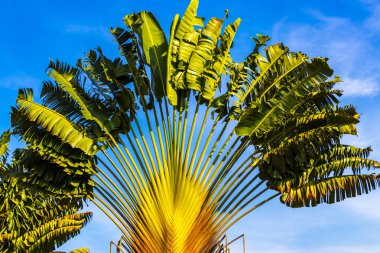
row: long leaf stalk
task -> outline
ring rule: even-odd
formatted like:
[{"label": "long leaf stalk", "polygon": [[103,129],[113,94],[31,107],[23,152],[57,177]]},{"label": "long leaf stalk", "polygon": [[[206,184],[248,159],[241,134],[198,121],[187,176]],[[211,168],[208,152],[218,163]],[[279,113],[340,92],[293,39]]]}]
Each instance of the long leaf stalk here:
[{"label": "long leaf stalk", "polygon": [[198,113],[200,105],[197,102],[196,106],[192,122],[191,127],[187,143],[186,154],[184,162],[182,167],[181,170],[183,170],[186,174],[187,176],[190,172],[190,170],[187,170],[188,166],[187,168],[189,157],[190,157],[191,147],[192,142],[195,128],[198,117]]},{"label": "long leaf stalk", "polygon": [[[184,153],[185,145],[184,141],[186,136],[187,122],[189,112],[188,107],[189,101],[187,100],[184,113],[181,112],[178,116],[174,114],[177,111],[173,108],[174,117],[176,125],[172,125],[173,134],[165,134],[166,136],[171,135],[174,137],[170,143],[165,142],[165,147],[171,147],[174,152],[173,157],[177,157],[175,162],[173,159],[171,164],[179,167],[186,168],[187,160],[190,158],[190,164],[184,172],[185,174],[180,175],[175,183],[179,187],[175,189],[181,189],[181,184],[183,184],[188,176],[192,175],[192,179],[193,183],[198,182],[219,182],[217,185],[221,182],[220,177],[224,178],[225,171],[231,168],[236,162],[244,151],[246,146],[246,142],[241,143],[236,149],[234,149],[240,138],[232,139],[233,132],[229,135],[221,147],[218,151],[213,163],[208,168],[208,165],[224,132],[227,128],[227,124],[222,128],[211,148],[211,152],[201,169],[202,160],[209,146],[219,119],[218,117],[215,119],[210,131],[205,140],[203,140],[203,132],[205,128],[208,116],[209,108],[204,113],[201,127],[198,134],[199,138],[198,138],[194,148],[191,148],[191,142],[195,129],[196,120],[198,116],[198,104],[192,121],[192,125],[187,143],[186,153]],[[166,186],[164,192],[169,192],[169,183],[174,183],[174,181],[166,182],[162,182],[161,180],[166,180],[161,177],[163,174],[172,175],[169,171],[173,170],[168,167],[157,164],[161,168],[159,171],[148,169],[149,177],[145,177],[144,181],[144,187],[135,184],[131,185],[127,184],[129,188],[133,187],[144,191],[146,187],[145,180],[149,180],[158,187],[157,183],[160,185],[165,184]],[[142,146],[137,139],[137,134],[132,130],[138,150],[133,146],[132,150],[138,159],[138,163],[141,167],[143,164],[140,158],[141,154],[147,166],[148,162],[144,154],[146,152],[149,158],[151,168],[155,168],[155,163],[154,163],[142,129],[137,121],[136,125],[139,135],[142,139],[145,151],[142,150]],[[137,171],[139,170],[133,156],[130,153],[127,146],[123,143],[121,145],[128,157],[131,163],[131,165],[118,147],[114,150],[111,149],[117,159],[124,169],[133,168]],[[153,147],[155,154],[156,160],[159,164],[162,158],[165,162],[164,145],[161,138],[160,143],[161,156],[157,153],[159,152],[155,141],[156,136],[162,136],[158,121],[157,115],[155,113],[154,117],[157,126],[156,133],[154,133],[150,124],[148,126]],[[108,208],[122,209],[116,212],[123,212],[123,217],[126,218],[125,210],[119,205],[116,206],[111,202],[116,200],[111,197],[116,192],[111,189],[111,194],[104,194],[105,189],[101,188],[100,194],[107,199],[110,204],[105,206]],[[238,188],[238,184],[235,185],[237,178],[234,178],[233,182],[228,185],[227,189],[233,187],[233,191],[226,197],[222,201],[221,207],[228,199],[234,191]],[[185,196],[189,193],[190,188],[186,187],[182,188],[183,194],[177,197],[179,201],[183,201]],[[197,152],[201,141],[205,141],[202,150],[195,166],[194,167]],[[219,159],[231,140],[233,140],[232,144],[224,155],[215,169],[216,163]],[[131,175],[126,174],[130,180],[143,180],[140,173],[137,177],[135,174]],[[244,196],[240,203],[255,190],[259,186],[257,186]],[[246,159],[233,174],[234,176],[249,159]],[[109,161],[113,166],[117,167],[110,157],[106,156]],[[208,175],[213,172],[212,177],[211,175],[212,180],[207,181]],[[130,145],[133,144],[131,138],[127,137]],[[164,197],[166,204],[171,200],[166,197]],[[195,195],[188,201],[195,201],[196,197]],[[228,167],[223,167],[223,172],[219,171],[223,164]],[[241,183],[246,179],[247,174],[245,177],[238,182]],[[191,149],[193,153],[191,158],[189,156]],[[155,180],[159,176],[161,183]],[[160,193],[156,187],[155,194]],[[238,196],[244,191],[242,190],[235,196]],[[167,158],[170,157],[171,152],[168,152]],[[218,220],[220,215],[217,215],[215,221]],[[184,216],[186,217],[191,214],[189,212]],[[228,159],[227,159],[231,154],[235,154]],[[124,177],[122,177],[125,181],[129,181]],[[133,199],[138,198],[134,194]],[[169,138],[165,138],[164,141],[169,140]],[[224,191],[219,190],[218,194]],[[213,180],[217,176],[217,181]],[[205,180],[200,181],[201,177]],[[232,210],[236,209],[237,204]],[[139,200],[145,202],[142,198]],[[247,168],[242,171],[246,172]],[[120,170],[116,169],[120,174]],[[189,174],[192,169],[194,171]],[[206,184],[206,188],[210,186]],[[156,197],[162,196],[160,195],[156,195]],[[119,197],[117,201],[121,201]],[[148,120],[148,115],[145,116]],[[222,213],[226,211],[225,208]],[[127,192],[134,190],[131,189]],[[202,176],[206,173],[204,177]],[[249,183],[253,181],[252,179]]]},{"label": "long leaf stalk", "polygon": [[[220,169],[229,155],[233,150],[237,144],[240,140],[239,138],[236,138],[230,147],[221,159],[215,169],[213,168],[216,166],[217,162],[223,153],[228,144],[228,142],[231,138],[229,136],[228,140],[223,145],[214,159],[205,177],[205,189],[209,188],[213,189],[218,181],[219,180],[215,180],[215,178],[220,178],[222,174],[218,169]],[[230,162],[232,158],[231,158],[226,162],[228,163]],[[238,149],[242,147],[242,143],[238,148]],[[211,176],[208,175],[212,174],[211,175]]]},{"label": "long leaf stalk", "polygon": [[[230,209],[228,213],[228,215],[220,215],[220,214],[216,217],[215,222],[215,227],[219,227],[221,228],[228,227],[229,222],[230,223],[234,223],[235,221],[235,217],[242,211],[245,206],[249,204],[256,199],[266,192],[268,189],[266,188],[256,194],[250,199],[240,207],[237,204]],[[256,209],[264,203],[265,203],[271,199],[272,198],[269,198],[263,201],[248,210],[248,211],[252,211]],[[220,232],[219,236],[221,236],[225,233]],[[247,212],[244,212],[245,215],[249,214],[249,212],[245,211]],[[223,229],[218,230],[221,231],[225,232],[225,230]],[[239,205],[243,202],[239,201]]]},{"label": "long leaf stalk", "polygon": [[[134,155],[138,161],[138,163],[140,167],[140,169],[143,173],[146,181],[149,182],[151,181],[151,178],[149,174],[150,168],[149,164],[143,153],[139,153],[139,152],[141,145],[137,144],[138,143],[134,143],[129,134],[126,134],[129,146],[132,150]],[[136,149],[136,144],[138,145],[139,150]],[[127,147],[124,143],[123,145],[127,150]],[[141,160],[142,158],[143,160],[143,161]]]},{"label": "long leaf stalk", "polygon": [[186,138],[187,132],[188,118],[189,112],[190,98],[190,94],[187,94],[187,99],[185,103],[185,114],[184,121],[182,125],[182,134],[181,139],[180,152],[178,166],[178,182],[174,182],[175,186],[176,184],[176,189],[178,189],[179,183],[182,179],[182,177],[186,174],[185,171],[185,167],[187,164],[186,158],[184,158],[184,156],[188,155],[187,151],[185,155],[185,146],[190,147],[187,139]]},{"label": "long leaf stalk", "polygon": [[[128,237],[131,231],[128,231],[128,227],[124,222],[123,220],[118,219],[118,217],[113,210],[113,209],[108,206],[104,201],[98,199],[100,198],[95,195],[93,196],[95,197],[90,196],[88,197],[91,201],[93,203],[113,222],[123,234],[124,235]],[[117,222],[115,219],[115,218],[119,220]],[[105,206],[106,208],[106,209],[104,208]]]},{"label": "long leaf stalk", "polygon": [[229,223],[220,231],[217,237],[217,238],[221,236],[227,232],[229,228],[230,228],[236,223],[253,211],[266,203],[279,196],[281,195],[278,192],[277,194],[273,194],[273,195],[267,198],[256,205],[253,206],[244,212],[239,215],[239,216],[233,219],[231,218],[229,219]]},{"label": "long leaf stalk", "polygon": [[[133,195],[132,189],[140,189],[144,191],[150,185],[155,185],[154,190],[147,190],[151,194],[162,199],[163,196],[156,194],[167,194],[170,186],[174,181],[167,182],[166,180],[176,174],[171,174],[169,165],[173,165],[182,167],[187,164],[187,161],[190,157],[190,149],[194,152],[192,156],[187,170],[183,174],[178,176],[178,181],[175,182],[177,186],[176,189],[182,191],[183,194],[179,195],[177,201],[186,201],[185,195],[190,194],[190,187],[180,188],[188,180],[188,176],[193,175],[192,182],[205,183],[204,190],[210,188],[210,182],[216,182],[216,185],[213,184],[210,189],[216,190],[218,186],[229,170],[233,167],[247,147],[247,141],[242,142],[240,145],[236,146],[241,138],[232,138],[233,133],[230,134],[217,152],[217,148],[223,134],[227,128],[226,124],[216,137],[216,139],[210,146],[219,118],[215,119],[208,135],[203,139],[203,134],[207,120],[208,110],[204,111],[204,116],[201,127],[198,133],[199,138],[192,150],[191,143],[192,138],[189,138],[186,145],[184,141],[186,136],[191,137],[194,133],[196,121],[199,106],[196,107],[190,132],[187,134],[187,121],[189,113],[188,107],[186,102],[184,113],[177,115],[173,125],[173,137],[172,141],[177,140],[168,146],[177,149],[173,155],[177,161],[176,163],[165,164],[159,171],[149,169],[144,173],[145,177],[140,174],[127,174],[128,179],[122,176],[124,182],[129,182],[132,180],[139,180],[143,182],[143,185],[136,185],[127,183],[127,189],[126,193],[131,192],[132,203],[139,206],[138,202],[143,200],[144,206],[148,204],[140,194]],[[133,157],[125,143],[121,142],[121,147],[123,148],[126,155],[121,155],[121,149],[117,148],[113,150],[115,157],[124,169],[139,170],[137,166],[148,165],[148,161],[144,154],[146,151],[153,169],[156,165],[152,162],[153,158],[141,127],[137,121],[136,126],[143,143],[144,150],[137,139],[137,135],[133,130],[132,134],[135,139],[133,143],[131,138],[127,137],[129,145],[136,143],[138,147],[132,146],[132,151],[135,153]],[[243,165],[247,163],[250,159],[246,158],[243,162],[232,174],[233,181],[217,191],[219,196],[222,194],[221,202],[218,207],[226,206],[220,214],[215,216],[214,222],[220,219],[223,219],[224,215],[222,215],[233,202],[225,203],[230,197],[238,189],[240,184],[245,181],[247,175],[252,171],[253,164],[250,164],[240,172],[244,174],[237,175]],[[100,180],[101,184],[106,185],[98,190],[99,194],[106,200],[98,200],[108,209],[114,209],[113,216],[118,212],[117,220],[124,219],[130,219],[131,215],[136,215],[136,213],[125,216],[127,213],[132,211],[123,208],[120,203],[116,204],[111,202],[121,201],[120,196],[116,195],[116,199],[111,196],[117,194],[109,184],[104,181]],[[154,142],[153,147],[155,154],[156,160],[165,161],[165,157],[171,156],[165,154],[168,150],[164,148],[164,144],[160,141],[159,150],[155,142],[156,135],[162,136],[160,130],[158,122],[155,134],[153,129],[149,127],[151,141]],[[253,191],[259,187],[259,184],[242,197],[239,202],[232,207],[230,211],[234,211]],[[211,149],[211,153],[201,167],[203,158],[209,146]],[[122,173],[108,155],[104,155],[115,168],[118,174]],[[201,142],[205,144],[202,148],[196,164],[195,163],[195,158]],[[164,197],[166,205],[170,205],[171,198],[170,195]],[[194,194],[190,199],[186,199],[190,203],[195,202],[197,198]],[[213,163],[208,166],[216,150],[216,156]],[[238,199],[244,190],[240,190],[236,195]],[[234,189],[227,195],[222,192],[227,192],[230,188]],[[164,216],[160,215],[155,219],[166,219]],[[251,179],[246,185],[247,186],[255,180]],[[139,217],[137,220],[143,221],[144,217]],[[191,219],[185,219],[188,221],[184,225],[191,222]],[[223,149],[230,146],[225,153]],[[211,180],[207,180],[211,172]],[[141,211],[148,212],[144,207]],[[139,157],[143,157],[144,163]],[[110,184],[117,188],[116,184]],[[107,174],[101,173],[104,177]],[[164,188],[159,189],[163,184]],[[184,151],[187,144],[186,153]],[[146,180],[151,183],[146,184]],[[127,155],[130,162],[126,159]],[[228,143],[232,141],[231,146]],[[151,222],[156,223],[153,219]],[[156,121],[159,119],[154,117]],[[134,159],[138,159],[137,163]],[[188,174],[192,169],[192,173]],[[109,203],[105,205],[105,201]],[[159,205],[161,203],[155,202]],[[220,157],[221,159],[217,164]]]},{"label": "long leaf stalk", "polygon": [[[219,133],[214,142],[210,145],[214,131],[217,125],[219,118],[216,118],[213,123],[208,135],[204,138],[202,138],[207,120],[208,110],[204,111],[204,118],[200,129],[198,133],[199,138],[194,147],[190,149],[192,138],[188,138],[186,154],[184,152],[185,143],[183,141],[187,135],[186,126],[189,113],[187,106],[185,106],[185,110],[182,116],[181,113],[174,122],[176,122],[176,126],[171,127],[175,130],[172,135],[177,137],[171,140],[176,140],[176,142],[171,144],[165,143],[160,143],[161,157],[158,154],[158,150],[157,145],[152,144],[156,154],[156,159],[165,158],[163,146],[173,147],[177,147],[178,152],[173,155],[177,157],[177,162],[173,164],[185,166],[186,160],[190,158],[190,165],[183,175],[179,176],[176,185],[178,185],[178,189],[182,189],[183,194],[176,197],[178,202],[186,201],[185,195],[190,194],[191,189],[188,187],[181,187],[187,180],[191,180],[193,182],[204,183],[209,182],[207,179],[209,173],[213,172],[212,178],[218,175],[223,178],[224,176],[216,172],[224,165],[227,166],[224,170],[233,166],[243,152],[246,146],[244,142],[235,148],[236,144],[239,142],[239,138],[234,139],[232,134],[229,136],[217,152],[213,162],[210,167],[207,166],[218,145],[223,133],[227,128],[226,124],[222,129],[222,133]],[[157,171],[148,169],[149,177],[146,177],[147,175],[143,178],[141,174],[131,174],[125,171],[127,177],[121,176],[125,184],[127,189],[124,189],[132,202],[133,205],[138,205],[139,200],[144,205],[148,204],[140,194],[135,195],[132,192],[138,189],[145,191],[146,187],[152,184],[156,185],[155,190],[149,190],[148,192],[154,193],[155,197],[159,197],[163,201],[161,194],[170,191],[168,183],[172,183],[174,181],[167,182],[161,177],[165,174],[168,176],[172,176],[176,174],[170,173],[171,168],[164,166],[161,171]],[[121,154],[122,152],[119,147],[109,147],[119,163],[120,163],[124,170],[128,169],[132,170],[139,171],[138,164],[142,167],[143,164],[148,165],[148,160],[143,153],[147,152],[150,162],[151,168],[155,167],[152,157],[141,127],[136,123],[139,135],[143,141],[143,145],[142,147],[137,138],[137,134],[133,131],[132,133],[135,139],[133,143],[137,143],[137,150],[135,146],[131,150],[135,153],[133,157],[125,143],[121,142],[121,146],[124,150],[125,153]],[[113,183],[110,185],[103,180],[98,181],[102,186],[97,191],[103,198],[104,200],[98,200],[107,209],[112,209],[116,211],[110,210],[113,215],[117,215],[117,220],[130,219],[132,215],[136,215],[135,211],[125,209],[119,204],[111,203],[116,201],[120,202],[121,198],[112,187],[117,187],[117,185]],[[192,136],[195,132],[195,124],[198,113],[196,108],[192,121],[192,126],[188,136]],[[112,158],[105,153],[104,154],[108,161],[116,170],[119,174],[123,174],[116,164],[112,161]],[[153,133],[152,128],[149,128],[151,140],[155,143],[154,139],[158,134],[162,136],[158,127],[155,134]],[[211,153],[201,168],[201,166],[204,155],[211,145]],[[195,156],[200,145],[201,141],[204,143],[200,157],[196,160]],[[229,184],[229,188],[233,187],[234,191],[239,187],[234,183],[238,182],[236,177],[233,182],[233,183]],[[187,212],[184,217],[186,221],[184,225],[190,222],[191,213]],[[197,198],[195,194],[189,199],[186,200],[191,203],[197,200]],[[136,184],[137,183],[128,184],[133,180],[140,180],[144,185]],[[242,165],[239,166],[238,170],[233,173],[234,176],[248,160],[246,158]],[[166,205],[169,205],[170,200],[169,196],[164,197]],[[222,157],[224,150],[229,144],[232,139],[232,144]],[[104,172],[102,174],[108,181],[111,180]],[[132,144],[132,138],[126,137],[130,145]],[[144,207],[139,207],[139,210],[145,212],[147,211]],[[161,219],[165,216],[160,215],[155,218],[157,219]],[[191,159],[189,155],[191,150],[194,152]],[[224,197],[223,204],[227,201],[228,197]],[[137,218],[137,220],[143,221],[144,217]],[[156,187],[162,187],[160,186],[167,185],[160,190]],[[240,184],[247,177],[243,177],[243,180],[239,180]],[[222,158],[217,165],[216,163],[219,158]],[[139,154],[143,157],[144,162],[141,160]],[[147,180],[151,183],[146,184],[145,180]],[[203,173],[208,173],[203,177],[202,177]],[[229,156],[234,153],[238,155]],[[102,160],[102,165],[107,165],[103,162]],[[182,157],[181,153],[186,155]],[[201,177],[205,179],[200,181]],[[219,179],[213,182],[221,181]],[[113,174],[116,179],[117,175]],[[138,161],[134,161],[135,157]],[[194,171],[189,174],[192,169]],[[119,184],[123,183],[119,180]],[[115,194],[115,198],[111,197]],[[217,215],[215,221],[218,220]],[[123,193],[122,196],[126,197]],[[154,220],[151,221],[155,224]],[[185,160],[181,162],[183,158]],[[126,157],[130,160],[128,161]],[[189,179],[188,177],[192,175]],[[128,201],[123,203],[128,203]],[[127,213],[132,211],[132,213]],[[142,148],[143,146],[145,151]]]},{"label": "long leaf stalk", "polygon": [[[224,133],[227,128],[229,121],[227,121],[224,125],[219,134],[212,147],[209,152],[208,156],[202,167],[202,169],[197,179],[198,182],[202,182],[200,181],[205,177],[203,177],[206,170],[210,161],[211,161],[212,157],[214,154],[220,141],[220,140],[224,134]],[[231,136],[233,135],[232,133]]]},{"label": "long leaf stalk", "polygon": [[[115,179],[118,183],[123,189],[124,191],[128,196],[132,202],[132,203],[136,203],[136,195],[132,192],[131,191],[132,189],[129,183],[125,178],[124,176],[118,168],[113,162],[111,158],[105,153],[104,154],[107,158],[109,162],[113,165],[113,169],[106,165],[106,164],[102,162],[103,165],[107,170]],[[117,171],[119,175],[118,174],[117,176],[113,170],[114,169]],[[121,180],[122,178],[123,180],[123,181]]]},{"label": "long leaf stalk", "polygon": [[[135,184],[131,179],[130,177],[128,181],[125,176],[114,162],[107,154],[106,152],[103,152],[103,154],[108,160],[112,165],[113,167],[118,173],[121,178],[125,182],[121,182],[118,180],[121,185],[128,194],[131,194],[131,200],[136,203],[138,202],[136,202],[138,198],[136,194],[138,194],[139,193],[132,190],[134,189],[138,189],[136,185]],[[130,183],[131,182],[135,185],[132,187]],[[118,177],[114,175],[114,177],[115,177],[117,178]],[[127,176],[129,174],[128,172]],[[125,186],[125,187],[123,186],[124,184]],[[136,187],[137,188],[133,188],[134,187]]]},{"label": "long leaf stalk", "polygon": [[180,141],[179,140],[180,145],[180,149],[178,161],[178,168],[182,168],[179,170],[182,175],[183,171],[182,173],[183,163],[183,161],[185,153],[185,146],[187,139],[186,139],[188,119],[190,102],[190,95],[188,92],[184,107],[185,114],[183,118]]},{"label": "long leaf stalk", "polygon": [[[101,175],[107,179],[107,183],[103,178],[98,175],[95,176],[100,180],[100,182],[93,180],[97,186],[102,187],[104,192],[106,191],[103,187],[107,188],[107,191],[110,191],[114,197],[115,196],[117,198],[119,203],[123,203],[124,202],[126,203],[125,207],[122,207],[127,209],[128,213],[133,213],[131,206],[132,206],[128,199],[122,191],[121,193],[120,187],[117,186],[105,173],[100,172],[102,171],[99,172],[103,174]],[[108,182],[110,183],[111,185],[108,184]],[[117,192],[114,191],[116,190]]]},{"label": "long leaf stalk", "polygon": [[[163,171],[163,167],[162,162],[160,158],[159,153],[156,142],[154,133],[153,132],[152,126],[149,115],[148,115],[147,111],[144,111],[145,116],[149,131],[149,133],[151,138],[151,142],[154,148],[154,151],[159,170],[158,173],[162,173]],[[141,126],[138,119],[136,117],[135,122],[140,134],[141,134]],[[157,117],[156,116],[156,112],[154,107],[153,111],[154,113],[154,118],[156,122],[156,126],[158,126],[159,125]],[[147,146],[146,143],[144,136],[142,136],[143,142],[145,146]],[[163,145],[161,145],[161,149],[163,152]],[[162,144],[162,141],[160,137],[160,144]],[[158,129],[157,129],[158,131],[160,130]]]},{"label": "long leaf stalk", "polygon": [[193,177],[194,177],[196,182],[197,179],[195,178],[198,178],[202,177],[203,172],[201,171],[199,174],[199,170],[205,154],[209,146],[211,140],[215,131],[215,129],[219,120],[219,116],[218,115],[215,119],[213,124],[210,130],[209,131],[207,139],[202,149],[202,151],[199,157],[193,173]]},{"label": "long leaf stalk", "polygon": [[[258,178],[258,175],[254,176],[251,180],[245,183],[246,178],[248,177],[250,172],[252,172],[253,169],[249,170],[247,170],[245,175],[242,175],[242,176],[238,183],[236,183],[238,179],[238,177],[235,178],[231,183],[227,183],[226,186],[219,190],[222,196],[219,198],[218,194],[215,199],[220,199],[220,203],[219,204],[218,203],[219,209],[223,207],[226,202],[229,201],[231,197],[240,186],[241,190],[236,194],[235,194],[233,198],[236,199],[235,197],[240,198],[240,197],[243,192],[243,191],[247,189],[247,187],[252,187],[252,183]],[[234,202],[228,202],[228,205],[232,204]],[[226,210],[221,211],[226,213]],[[231,189],[232,185],[234,187]],[[256,186],[252,188],[253,190]]]},{"label": "long leaf stalk", "polygon": [[[123,168],[125,173],[119,172],[121,170],[117,169],[119,173],[123,174],[122,178],[125,180],[126,180],[124,175],[126,174],[129,180],[129,182],[131,182],[135,190],[136,189],[141,189],[142,187],[140,183],[140,181],[137,177],[134,170],[129,162],[124,155],[124,154],[117,143],[115,142],[114,144],[118,152],[116,152],[112,145],[109,145],[109,147],[112,151],[119,163],[122,167]],[[119,155],[120,153],[121,157]]]},{"label": "long leaf stalk", "polygon": [[208,116],[210,109],[211,108],[207,107],[203,117],[203,120],[201,125],[199,129],[198,137],[196,140],[195,149],[194,147],[193,153],[190,164],[188,168],[188,171],[191,171],[193,178],[196,178],[197,175],[193,174],[195,173],[194,169],[193,165],[194,167],[195,160],[198,154],[198,152],[199,146],[203,136],[204,130],[205,130],[208,117]]},{"label": "long leaf stalk", "polygon": [[[132,217],[130,215],[134,213],[129,212],[122,206],[122,202],[117,201],[113,195],[102,187],[101,185],[97,185],[95,188],[95,193],[100,195],[97,197],[102,197],[104,203],[108,203],[108,204],[111,208],[117,212],[121,219],[127,224],[128,224],[128,227],[131,227],[130,221]],[[136,214],[132,215],[136,217]]]},{"label": "long leaf stalk", "polygon": [[[217,169],[219,171],[214,180],[215,180],[216,184],[213,185],[213,192],[217,192],[219,187],[221,186],[224,181],[224,180],[228,175],[228,180],[231,181],[233,180],[234,176],[239,170],[240,169],[242,164],[239,166],[229,175],[231,169],[232,169],[239,159],[241,155],[246,150],[240,150],[243,148],[240,148],[244,146],[244,143],[242,143],[243,146],[242,146],[238,148],[236,152],[228,161],[223,164],[223,168],[220,163]],[[247,167],[251,166],[254,170],[256,164],[252,164],[247,166]],[[245,161],[242,162],[245,163]],[[249,154],[248,157],[250,156]]]}]

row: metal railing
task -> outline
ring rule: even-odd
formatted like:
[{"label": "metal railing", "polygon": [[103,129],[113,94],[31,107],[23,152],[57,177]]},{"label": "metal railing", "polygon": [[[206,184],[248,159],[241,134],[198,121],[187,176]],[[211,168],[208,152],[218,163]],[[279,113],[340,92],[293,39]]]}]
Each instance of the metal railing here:
[{"label": "metal railing", "polygon": [[[230,241],[228,241],[228,236],[226,235],[224,235],[218,243],[217,250],[216,252],[219,253],[231,253],[230,247],[231,245],[232,244],[236,242],[240,239],[242,239],[243,247],[243,253],[246,253],[246,243],[245,234],[243,234],[235,238]],[[235,251],[234,253],[236,253]]]},{"label": "metal railing", "polygon": [[123,242],[125,242],[126,241],[124,236],[121,236],[120,240],[119,240],[116,245],[116,243],[112,241],[110,241],[110,251],[108,252],[112,253],[113,251],[113,247],[114,245],[116,249],[116,253],[131,253],[131,252]]}]

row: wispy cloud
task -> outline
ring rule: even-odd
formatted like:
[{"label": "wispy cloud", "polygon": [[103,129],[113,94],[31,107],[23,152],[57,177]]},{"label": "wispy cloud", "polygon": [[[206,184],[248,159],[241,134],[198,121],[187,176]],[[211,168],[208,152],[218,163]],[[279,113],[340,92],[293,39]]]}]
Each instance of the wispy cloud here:
[{"label": "wispy cloud", "polygon": [[[343,143],[360,147],[366,147],[370,146],[373,148],[373,152],[371,153],[370,158],[380,161],[380,137],[379,133],[380,117],[380,112],[377,107],[367,108],[361,116],[360,118],[360,122],[357,127],[358,136],[348,135],[343,138]],[[380,209],[379,212],[380,214]]]},{"label": "wispy cloud", "polygon": [[380,30],[380,3],[376,0],[363,0],[362,2],[367,5],[371,12],[371,15],[366,19],[365,23],[366,27],[374,32]]},{"label": "wispy cloud", "polygon": [[347,18],[327,16],[317,11],[307,11],[308,16],[313,19],[313,24],[297,23],[292,23],[285,19],[278,21],[273,27],[273,35],[274,41],[282,41],[292,49],[290,50],[306,52],[311,56],[321,56],[330,58],[329,62],[336,71],[336,74],[341,75],[345,82],[343,87],[346,96],[372,96],[380,93],[380,85],[378,81],[380,76],[378,69],[380,65],[380,55],[375,44],[380,37],[375,30],[380,28],[380,3],[371,9],[371,13],[368,18],[359,22],[355,22]]},{"label": "wispy cloud", "polygon": [[[269,206],[263,206],[245,218],[243,222],[239,222],[229,233],[230,240],[241,233],[246,233],[247,239],[247,252],[258,253],[272,253],[276,252],[289,253],[301,253],[305,252],[318,253],[368,253],[377,252],[380,247],[376,232],[380,229],[379,221],[380,205],[377,200],[380,195],[378,192],[374,192],[354,199],[348,199],[333,205],[322,204],[315,208],[306,208],[294,209],[285,207],[276,200]],[[239,242],[232,248],[231,252],[242,252],[242,242]]]},{"label": "wispy cloud", "polygon": [[[294,209],[286,207],[277,200],[273,200],[270,206],[265,206],[245,218],[243,222],[238,223],[231,232],[231,239],[240,233],[246,233],[247,237],[247,252],[263,253],[282,252],[309,252],[306,250],[302,251],[306,246],[310,246],[310,240],[304,235],[308,235],[310,239],[314,237],[313,233],[317,231],[323,231],[328,229],[336,223],[336,220],[332,218],[337,207],[330,209],[325,208],[311,209]],[[242,252],[242,245],[236,245],[233,252]],[[290,248],[289,245],[294,245],[294,248]]]},{"label": "wispy cloud", "polygon": [[337,88],[341,89],[344,91],[344,95],[347,96],[373,96],[377,94],[379,92],[380,86],[377,82],[377,81],[371,78],[352,78],[348,76],[344,77],[342,77],[343,82],[338,84]]},{"label": "wispy cloud", "polygon": [[361,216],[361,218],[369,220],[373,222],[379,222],[380,220],[380,204],[379,200],[380,194],[379,192],[373,192],[373,193],[363,196],[362,196],[354,201],[348,201],[346,204],[347,208]]}]

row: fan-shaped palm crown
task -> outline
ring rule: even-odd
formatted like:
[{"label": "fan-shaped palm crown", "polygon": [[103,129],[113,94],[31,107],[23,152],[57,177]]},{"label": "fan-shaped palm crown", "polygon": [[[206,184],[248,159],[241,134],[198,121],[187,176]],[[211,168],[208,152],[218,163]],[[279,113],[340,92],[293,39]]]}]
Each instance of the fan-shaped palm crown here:
[{"label": "fan-shaped palm crown", "polygon": [[[355,134],[359,117],[354,107],[337,105],[342,92],[333,88],[338,80],[324,58],[308,58],[305,54],[292,52],[283,44],[275,44],[264,48],[270,37],[259,35],[255,38],[256,46],[243,62],[233,62],[230,52],[240,19],[222,28],[225,19],[213,18],[205,24],[203,19],[196,16],[198,1],[192,0],[183,17],[175,16],[168,40],[156,19],[150,11],[127,15],[124,20],[127,28],[110,29],[120,48],[122,58],[110,60],[99,50],[92,50],[74,68],[59,62],[51,62],[47,72],[53,81],[43,83],[42,95],[43,105],[36,103],[30,90],[21,90],[12,114],[14,132],[22,136],[33,159],[42,162],[29,164],[33,171],[30,181],[42,188],[57,193],[68,193],[89,198],[110,217],[123,234],[125,248],[133,252],[214,252],[218,250],[218,241],[229,228],[248,213],[277,196],[281,196],[281,201],[292,207],[308,206],[326,202],[333,203],[371,190],[379,185],[379,176],[361,174],[362,169],[377,167],[378,163],[367,158],[371,148],[362,149],[340,144],[343,134]],[[352,174],[345,173],[347,167],[352,169]]]}]

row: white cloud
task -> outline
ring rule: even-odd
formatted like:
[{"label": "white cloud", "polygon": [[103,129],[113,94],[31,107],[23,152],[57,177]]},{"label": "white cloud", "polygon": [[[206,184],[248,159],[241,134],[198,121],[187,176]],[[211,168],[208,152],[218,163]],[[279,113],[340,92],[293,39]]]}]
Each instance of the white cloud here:
[{"label": "white cloud", "polygon": [[323,15],[321,12],[314,10],[310,10],[306,12],[315,19],[315,20],[324,22],[325,23],[329,24],[327,28],[329,30],[333,30],[340,27],[341,26],[347,24],[348,21],[349,23],[349,19],[341,17],[335,17]]},{"label": "white cloud", "polygon": [[343,82],[337,85],[337,88],[341,89],[344,91],[344,95],[347,96],[373,96],[377,94],[379,92],[380,86],[375,80],[367,78],[353,78],[346,76],[348,77],[342,77]]},{"label": "white cloud", "polygon": [[374,222],[379,222],[380,220],[380,201],[379,203],[380,193],[378,192],[373,192],[369,194],[361,196],[353,201],[347,201],[346,206],[351,211],[361,216],[362,218],[370,220]]},{"label": "white cloud", "polygon": [[[275,25],[274,38],[280,37],[291,49],[296,51],[301,50],[313,56],[318,56],[327,57],[331,59],[330,61],[340,69],[349,72],[354,68],[355,60],[360,54],[361,47],[366,41],[358,41],[355,39],[360,32],[353,26],[353,28],[349,20],[338,18],[327,17],[315,13],[312,15],[316,20],[315,24],[311,25],[307,24],[287,24],[282,22]],[[346,34],[349,26],[350,32],[353,36],[349,38]]]},{"label": "white cloud", "polygon": [[[238,235],[245,233],[247,236],[247,252],[258,253],[270,253],[274,252],[293,253],[300,253],[304,252],[317,253],[368,253],[379,252],[380,244],[376,233],[380,228],[379,220],[380,216],[379,191],[355,198],[346,200],[332,205],[322,204],[314,208],[307,208],[293,209],[285,207],[276,200],[258,209],[246,217],[229,231],[229,236],[230,240]],[[241,241],[238,244],[231,248],[231,252],[242,252]]]},{"label": "white cloud", "polygon": [[379,132],[380,116],[380,112],[376,104],[364,111],[364,112],[360,117],[360,122],[357,127],[358,136],[354,136],[350,135],[344,137],[342,142],[346,144],[352,145],[364,148],[370,146],[374,149],[370,156],[371,159],[380,160],[380,137]]},{"label": "white cloud", "polygon": [[[317,11],[307,11],[308,15],[314,19],[313,24],[297,23],[292,23],[284,19],[277,22],[273,27],[273,41],[282,41],[292,50],[305,52],[311,56],[318,56],[327,57],[336,74],[345,77],[341,78],[346,82],[342,86],[345,91],[345,96],[371,96],[379,94],[380,89],[378,69],[380,65],[380,55],[374,41],[380,39],[378,32],[375,32],[375,25],[378,21],[380,29],[380,3],[371,9],[371,15],[366,19],[361,22],[353,22],[350,18],[334,17],[327,16]],[[371,22],[372,26],[367,25]]]},{"label": "white cloud", "polygon": [[380,30],[380,3],[376,0],[363,0],[365,1],[361,1],[366,4],[371,13],[371,15],[366,19],[365,23],[366,27],[374,32]]}]

